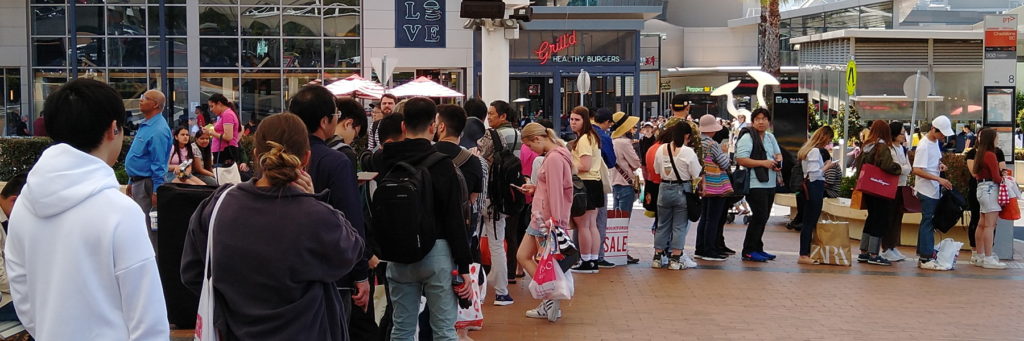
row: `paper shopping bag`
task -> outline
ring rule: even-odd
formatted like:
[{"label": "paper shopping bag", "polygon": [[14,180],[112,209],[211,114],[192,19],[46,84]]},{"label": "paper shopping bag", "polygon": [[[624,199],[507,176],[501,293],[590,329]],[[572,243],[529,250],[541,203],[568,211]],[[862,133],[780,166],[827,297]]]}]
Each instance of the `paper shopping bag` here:
[{"label": "paper shopping bag", "polygon": [[849,223],[845,222],[819,221],[815,230],[812,240],[810,257],[821,264],[825,264],[847,266],[851,266],[851,252],[848,229]]}]

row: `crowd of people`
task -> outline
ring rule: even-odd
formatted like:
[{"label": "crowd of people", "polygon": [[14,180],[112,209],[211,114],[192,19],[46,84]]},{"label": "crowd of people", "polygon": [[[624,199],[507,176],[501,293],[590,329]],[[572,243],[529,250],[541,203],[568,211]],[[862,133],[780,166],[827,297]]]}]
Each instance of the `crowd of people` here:
[{"label": "crowd of people", "polygon": [[[270,116],[250,128],[242,127],[232,102],[222,95],[212,95],[207,103],[216,120],[197,130],[184,125],[171,129],[161,114],[166,99],[159,90],[146,91],[139,101],[143,119],[124,160],[130,183],[123,195],[111,167],[121,152],[125,122],[123,103],[116,91],[101,82],[77,78],[58,89],[44,101],[45,128],[56,144],[45,151],[29,174],[11,180],[0,194],[4,233],[0,235],[10,295],[0,279],[0,320],[20,320],[37,339],[74,339],[85,329],[96,339],[167,340],[169,327],[154,250],[157,244],[150,213],[157,204],[157,189],[167,184],[220,185],[191,216],[181,258],[181,282],[198,295],[212,288],[216,311],[196,328],[213,328],[225,339],[377,340],[468,339],[469,330],[481,327],[479,309],[490,287],[496,307],[514,303],[508,285],[537,272],[540,258],[562,229],[570,231],[580,260],[564,274],[593,274],[617,265],[603,258],[610,194],[613,210],[631,212],[638,198],[655,219],[652,268],[678,270],[699,267],[695,259],[717,263],[738,253],[726,246],[723,227],[733,206],[752,212],[739,256],[743,261],[768,262],[777,258],[766,251],[763,236],[778,187],[787,185],[782,175],[783,152],[771,129],[772,112],[761,108],[730,123],[708,114],[693,120],[686,96],[672,98],[672,116],[651,122],[607,109],[573,108],[566,121],[575,138],[565,142],[546,119],[516,127],[520,119],[507,102],[470,99],[461,107],[418,97],[400,100],[388,94],[374,105],[369,120],[360,102],[337,98],[321,85],[306,85],[288,100],[287,112]],[[932,219],[943,191],[950,189],[938,141],[953,134],[949,119],[940,115],[925,127],[911,164],[904,126],[898,122],[873,121],[855,163],[858,174],[868,166],[899,177],[899,191],[907,190],[911,173],[922,213],[918,250],[921,269],[942,270],[935,260]],[[990,269],[1007,268],[992,252],[999,183],[1004,175],[994,129],[981,129],[974,140],[965,138],[972,180],[972,230],[973,264]],[[800,168],[800,264],[818,264],[810,255],[811,240],[839,164],[831,158],[834,130],[827,126],[816,129],[796,155]],[[865,195],[863,203],[869,211],[857,261],[884,266],[906,258],[897,250],[905,197],[894,199]],[[555,322],[563,315],[559,299],[544,299],[524,316]],[[686,236],[691,222],[698,222],[693,254],[686,253]],[[381,284],[386,293],[385,307],[374,307],[374,293]],[[242,151],[238,141],[251,130],[254,151]],[[481,269],[483,249],[490,251],[486,276]],[[247,182],[227,170],[254,173]]]}]

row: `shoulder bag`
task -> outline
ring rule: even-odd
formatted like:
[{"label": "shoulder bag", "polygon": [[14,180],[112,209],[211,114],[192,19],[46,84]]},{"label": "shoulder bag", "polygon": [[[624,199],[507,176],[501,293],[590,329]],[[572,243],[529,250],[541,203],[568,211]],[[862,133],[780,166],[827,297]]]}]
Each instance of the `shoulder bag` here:
[{"label": "shoulder bag", "polygon": [[706,151],[703,163],[704,164],[703,171],[704,172],[703,179],[699,193],[704,197],[720,197],[731,196],[734,191],[728,174],[720,168],[716,162],[712,158],[711,153]]},{"label": "shoulder bag", "polygon": [[[691,191],[683,191],[686,199],[686,206],[688,219],[692,222],[696,222],[700,219],[702,208],[702,203],[700,197]],[[681,176],[675,163],[674,157],[671,152],[672,146],[668,145],[666,149],[670,163],[677,178],[677,180],[682,180]]]},{"label": "shoulder bag", "polygon": [[213,248],[213,235],[217,216],[222,203],[227,195],[235,187],[233,186],[225,190],[220,196],[216,202],[210,218],[207,234],[207,245],[204,266],[204,274],[196,318],[195,331],[195,340],[200,341],[219,341],[220,339],[215,327],[214,320],[215,291],[213,283],[213,276],[211,267]]}]

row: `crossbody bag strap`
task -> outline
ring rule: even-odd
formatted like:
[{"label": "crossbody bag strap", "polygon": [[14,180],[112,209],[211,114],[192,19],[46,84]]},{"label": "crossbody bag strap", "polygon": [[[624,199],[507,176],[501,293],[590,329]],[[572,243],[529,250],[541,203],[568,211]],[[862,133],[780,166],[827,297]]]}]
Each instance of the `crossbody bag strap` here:
[{"label": "crossbody bag strap", "polygon": [[215,203],[213,211],[210,218],[207,236],[207,244],[204,268],[204,278],[210,278],[212,283],[212,266],[211,261],[213,250],[213,235],[216,218],[222,203],[229,192],[238,185],[233,185],[222,193]]},{"label": "crossbody bag strap", "polygon": [[668,155],[670,163],[677,178],[677,181],[684,181],[681,177],[676,165],[674,161],[674,157],[671,152],[672,146],[670,143],[668,146],[667,144],[666,152]]}]

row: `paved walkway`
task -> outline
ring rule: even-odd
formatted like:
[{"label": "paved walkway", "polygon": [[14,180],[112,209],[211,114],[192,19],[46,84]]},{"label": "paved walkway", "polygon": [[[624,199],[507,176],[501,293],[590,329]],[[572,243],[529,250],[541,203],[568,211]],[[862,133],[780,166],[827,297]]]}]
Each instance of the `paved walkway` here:
[{"label": "paved walkway", "polygon": [[[1024,340],[1024,324],[1018,322],[1024,310],[1024,266],[1016,261],[1009,270],[986,270],[964,263],[971,257],[969,252],[960,253],[958,269],[947,272],[934,272],[917,269],[913,259],[888,267],[860,264],[847,267],[796,264],[799,233],[784,229],[785,216],[772,216],[764,238],[767,251],[779,255],[776,261],[765,263],[743,262],[735,256],[723,262],[698,261],[700,268],[680,271],[656,270],[649,267],[652,251],[651,219],[634,210],[630,239],[630,252],[641,259],[640,264],[603,270],[598,274],[576,275],[576,298],[563,304],[564,317],[556,323],[526,318],[522,314],[539,303],[531,298],[524,281],[509,288],[517,303],[503,307],[485,305],[485,327],[469,335],[476,340],[740,340],[933,339]],[[735,250],[741,249],[745,225],[731,224],[725,228],[726,243]],[[686,245],[691,254],[697,227],[692,223]],[[1018,243],[1016,259],[1021,260],[1024,244]],[[913,248],[903,247],[901,253],[914,255]],[[851,239],[855,255],[860,242]]]}]

